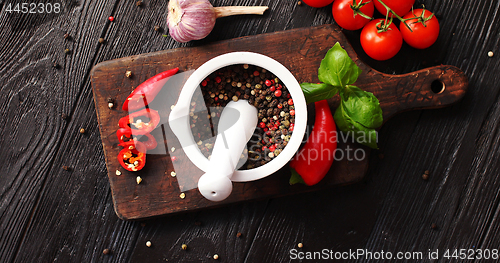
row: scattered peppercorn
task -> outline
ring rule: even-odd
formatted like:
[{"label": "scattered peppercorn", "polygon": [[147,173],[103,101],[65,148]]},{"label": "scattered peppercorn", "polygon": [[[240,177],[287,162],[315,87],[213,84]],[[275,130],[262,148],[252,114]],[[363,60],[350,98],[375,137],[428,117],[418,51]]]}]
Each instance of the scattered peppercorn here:
[{"label": "scattered peppercorn", "polygon": [[63,120],[67,120],[68,119],[68,115],[66,113],[62,113],[61,116],[61,117]]},{"label": "scattered peppercorn", "polygon": [[84,128],[82,128],[78,131],[82,134],[84,134],[86,132]]},{"label": "scattered peppercorn", "polygon": [[299,1],[298,0],[297,5],[301,6],[303,4],[301,3],[303,2]]},{"label": "scattered peppercorn", "polygon": [[147,241],[146,244],[147,247],[151,247],[152,245],[151,241]]},{"label": "scattered peppercorn", "polygon": [[431,229],[436,229],[437,227],[437,226],[434,222],[433,224],[432,222]]},{"label": "scattered peppercorn", "polygon": [[108,255],[110,252],[110,250],[106,248],[106,249],[103,250],[103,254],[106,255]]},{"label": "scattered peppercorn", "polygon": [[71,50],[69,49],[65,49],[64,52],[66,54],[70,54],[71,52]]},{"label": "scattered peppercorn", "polygon": [[185,193],[181,193],[180,196],[181,199],[184,199],[186,197]]},{"label": "scattered peppercorn", "polygon": [[424,171],[424,173],[425,174],[429,175],[431,173],[429,172],[431,171],[428,170]]},{"label": "scattered peppercorn", "polygon": [[113,16],[109,16],[108,19],[111,23],[112,22],[114,21],[114,17]]},{"label": "scattered peppercorn", "polygon": [[181,247],[183,250],[187,250],[187,248],[188,248],[186,244],[182,244]]},{"label": "scattered peppercorn", "polygon": [[298,245],[298,248],[302,248],[303,247],[303,243],[298,243],[297,247]]},{"label": "scattered peppercorn", "polygon": [[118,177],[119,176],[122,174],[120,170],[117,169],[115,173]]},{"label": "scattered peppercorn", "polygon": [[101,37],[101,38],[98,39],[98,42],[102,44],[105,42],[105,39]]},{"label": "scattered peppercorn", "polygon": [[125,76],[128,78],[131,78],[132,76],[132,71],[128,70],[125,72]]},{"label": "scattered peppercorn", "polygon": [[137,184],[140,184],[142,182],[142,178],[139,176],[137,176],[136,179]]},{"label": "scattered peppercorn", "polygon": [[64,39],[67,39],[71,36],[67,33],[64,34]]},{"label": "scattered peppercorn", "polygon": [[155,31],[160,31],[161,29],[161,27],[157,25],[155,25],[154,28]]},{"label": "scattered peppercorn", "polygon": [[242,233],[240,232],[238,232],[236,236],[239,238],[242,237]]},{"label": "scattered peppercorn", "polygon": [[63,166],[63,168],[62,166],[63,170],[69,171],[71,169],[67,166]]},{"label": "scattered peppercorn", "polygon": [[488,52],[488,57],[493,57],[494,55],[495,54],[491,51]]},{"label": "scattered peppercorn", "polygon": [[429,175],[424,173],[422,176],[423,181],[424,180],[428,180],[429,176]]},{"label": "scattered peppercorn", "polygon": [[214,254],[213,258],[216,260],[219,258],[218,254]]},{"label": "scattered peppercorn", "polygon": [[136,4],[136,6],[140,7],[142,5],[142,1],[137,1]]}]

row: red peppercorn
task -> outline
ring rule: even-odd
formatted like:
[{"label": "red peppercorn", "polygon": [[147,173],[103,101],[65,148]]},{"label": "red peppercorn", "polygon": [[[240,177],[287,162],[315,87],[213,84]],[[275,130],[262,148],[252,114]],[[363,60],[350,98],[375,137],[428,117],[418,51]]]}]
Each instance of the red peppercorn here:
[{"label": "red peppercorn", "polygon": [[176,156],[172,156],[171,158],[172,162],[174,162],[178,159],[177,158]]},{"label": "red peppercorn", "polygon": [[290,126],[288,130],[291,132],[294,130],[294,127]]},{"label": "red peppercorn", "polygon": [[272,83],[270,80],[266,80],[265,83],[265,85],[269,87],[270,85],[271,87]]},{"label": "red peppercorn", "polygon": [[205,80],[203,80],[201,84],[203,87],[207,86],[207,81]]},{"label": "red peppercorn", "polygon": [[277,89],[280,90],[282,89],[282,85],[280,84],[278,84]]},{"label": "red peppercorn", "polygon": [[271,135],[271,130],[270,132],[267,128],[263,129],[265,130],[267,136],[268,134],[268,136]]},{"label": "red peppercorn", "polygon": [[268,149],[266,148],[268,147],[264,146],[262,147],[262,151],[264,151]]},{"label": "red peppercorn", "polygon": [[293,116],[295,115],[295,110],[290,110],[290,115]]},{"label": "red peppercorn", "polygon": [[272,146],[269,147],[269,150],[272,152],[274,152],[276,148],[273,144]]},{"label": "red peppercorn", "polygon": [[[264,132],[268,132],[268,128],[266,127],[262,130],[264,130]],[[269,133],[270,133],[270,132],[269,131]]]},{"label": "red peppercorn", "polygon": [[259,76],[260,74],[260,72],[258,71],[254,71],[253,74],[255,76]]},{"label": "red peppercorn", "polygon": [[271,79],[271,80],[272,85],[276,84],[275,83],[274,79]]},{"label": "red peppercorn", "polygon": [[283,107],[281,103],[276,106],[280,109]]},{"label": "red peppercorn", "polygon": [[216,83],[221,83],[222,80],[218,75],[215,79]]},{"label": "red peppercorn", "polygon": [[293,99],[289,99],[288,101],[288,105],[293,105]]},{"label": "red peppercorn", "polygon": [[270,91],[273,92],[275,91],[275,87],[273,85],[271,88],[270,86]]},{"label": "red peppercorn", "polygon": [[292,123],[291,122],[290,127],[294,127],[294,123]]},{"label": "red peppercorn", "polygon": [[275,94],[276,97],[280,97],[282,94],[281,90],[276,90],[274,94]]},{"label": "red peppercorn", "polygon": [[263,122],[262,121],[259,125],[260,128],[265,128],[266,126],[267,125]]},{"label": "red peppercorn", "polygon": [[109,16],[108,20],[111,22],[115,21],[114,20],[114,17],[113,16]]},{"label": "red peppercorn", "polygon": [[288,93],[287,98],[290,98],[292,96],[289,94]]},{"label": "red peppercorn", "polygon": [[218,101],[218,97],[216,97],[215,96],[214,101]]}]

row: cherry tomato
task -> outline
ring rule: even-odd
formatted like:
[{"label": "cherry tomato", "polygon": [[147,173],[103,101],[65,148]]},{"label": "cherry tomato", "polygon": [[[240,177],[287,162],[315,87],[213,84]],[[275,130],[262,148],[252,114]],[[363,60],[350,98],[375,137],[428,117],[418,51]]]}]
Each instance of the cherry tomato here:
[{"label": "cherry tomato", "polygon": [[[381,0],[391,9],[399,16],[403,16],[409,12],[415,1],[416,0]],[[373,0],[374,2],[375,7],[381,14],[386,15],[387,11],[387,9],[378,1],[380,0]]]},{"label": "cherry tomato", "polygon": [[385,23],[385,19],[374,19],[367,24],[363,29],[360,36],[360,41],[364,51],[372,58],[378,60],[386,60],[391,58],[397,54],[400,49],[402,45],[403,41],[401,34],[396,26],[392,23],[389,25],[388,30],[384,32],[378,33],[381,23]]},{"label": "cherry tomato", "polygon": [[303,2],[312,7],[319,8],[324,7],[328,5],[334,1],[332,0],[302,0]]},{"label": "cherry tomato", "polygon": [[[371,20],[366,18],[359,14],[355,14],[353,8],[353,0],[336,0],[333,4],[332,9],[332,13],[335,20],[338,25],[345,29],[350,30],[357,30],[362,28],[366,24]],[[372,0],[356,0],[356,3],[365,4],[356,12],[361,12],[367,16],[372,18],[374,11],[374,6]]]},{"label": "cherry tomato", "polygon": [[[425,9],[424,16],[420,19],[413,19],[406,21],[407,25],[411,28],[411,32],[402,22],[400,25],[400,30],[403,38],[406,43],[413,47],[418,49],[422,49],[427,48],[434,44],[438,37],[440,28],[439,23],[435,15],[429,11]],[[412,17],[421,17],[424,9],[416,9],[412,12],[414,13],[410,12],[404,16],[404,20]],[[418,20],[423,20],[423,24]],[[430,19],[428,18],[433,15]]]}]

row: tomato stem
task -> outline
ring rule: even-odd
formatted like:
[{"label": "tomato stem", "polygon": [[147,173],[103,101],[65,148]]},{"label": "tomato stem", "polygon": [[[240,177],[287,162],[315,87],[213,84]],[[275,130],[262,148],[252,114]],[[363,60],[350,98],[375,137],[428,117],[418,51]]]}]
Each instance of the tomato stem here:
[{"label": "tomato stem", "polygon": [[363,3],[363,0],[359,0],[359,3],[356,3],[356,0],[353,0],[353,2],[350,6],[353,11],[355,17],[357,15],[363,16],[362,17],[370,20],[373,19],[373,18],[363,13],[360,9],[367,4],[371,2],[372,1],[370,1]]},{"label": "tomato stem", "polygon": [[[377,1],[385,7],[387,11],[386,18],[386,24],[389,14],[391,13],[407,27],[410,31],[411,32],[413,32],[409,25],[405,22],[408,20],[416,19],[419,20],[415,23],[422,23],[425,27],[425,21],[427,21],[432,17],[431,15],[428,19],[424,18],[425,6],[422,7],[424,7],[424,11],[423,11],[421,16],[417,17],[413,12],[413,6],[412,9],[412,14],[415,16],[410,18],[405,19],[401,17],[397,14],[390,8],[381,0],[375,0]],[[392,21],[392,16],[391,18],[391,23]],[[382,31],[380,32],[384,32],[386,31]]]}]

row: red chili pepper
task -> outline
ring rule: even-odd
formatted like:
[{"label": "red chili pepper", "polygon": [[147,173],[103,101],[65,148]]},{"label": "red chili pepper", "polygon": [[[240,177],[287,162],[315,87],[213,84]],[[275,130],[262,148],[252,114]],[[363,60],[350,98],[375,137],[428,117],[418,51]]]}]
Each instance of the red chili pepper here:
[{"label": "red chili pepper", "polygon": [[337,145],[337,137],[336,126],[329,106],[326,100],[315,102],[315,113],[316,111],[315,123],[312,131],[303,148],[295,156],[290,163],[290,167],[299,174],[307,185],[313,185],[319,182],[328,172],[334,160],[334,156]]},{"label": "red chili pepper", "polygon": [[132,131],[130,128],[119,128],[116,133],[118,138],[118,140],[120,143],[120,144],[131,140],[132,138],[133,140]]},{"label": "red chili pepper", "polygon": [[123,105],[122,109],[125,111],[134,111],[145,107],[149,103],[154,100],[156,96],[170,77],[174,75],[178,72],[179,68],[175,68],[170,70],[162,72],[148,79],[142,83],[128,96]]},{"label": "red chili pepper", "polygon": [[148,108],[137,112],[134,112],[124,117],[119,120],[119,127],[127,129],[128,128],[132,129],[132,135],[144,135],[154,130],[159,123],[160,117],[157,111]]},{"label": "red chili pepper", "polygon": [[145,145],[147,150],[151,150],[156,148],[157,146],[157,142],[155,138],[149,133],[144,134],[145,137],[147,137],[147,141],[140,141],[141,138],[133,137],[132,130],[133,129],[127,128],[119,128],[117,132],[118,141],[121,143],[127,142],[131,140],[139,141]]},{"label": "red chili pepper", "polygon": [[125,169],[129,171],[136,171],[140,170],[145,166],[146,160],[146,146],[142,143],[138,141],[132,141],[134,140],[122,143],[121,142],[120,146],[124,147],[118,155],[118,160],[121,165]]}]

